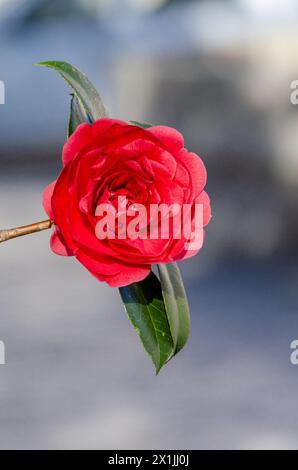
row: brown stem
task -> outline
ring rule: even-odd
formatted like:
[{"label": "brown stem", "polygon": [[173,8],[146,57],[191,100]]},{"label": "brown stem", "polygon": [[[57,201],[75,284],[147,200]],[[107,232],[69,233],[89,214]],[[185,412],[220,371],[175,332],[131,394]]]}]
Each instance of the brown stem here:
[{"label": "brown stem", "polygon": [[49,229],[52,227],[53,223],[51,220],[47,220],[39,222],[28,225],[6,230],[0,230],[0,243],[4,242],[11,239],[18,237],[35,233],[41,231]]}]

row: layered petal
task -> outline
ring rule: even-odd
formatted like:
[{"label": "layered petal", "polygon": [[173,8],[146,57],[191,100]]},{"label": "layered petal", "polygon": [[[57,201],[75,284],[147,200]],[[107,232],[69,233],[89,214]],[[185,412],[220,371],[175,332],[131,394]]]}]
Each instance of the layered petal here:
[{"label": "layered petal", "polygon": [[154,126],[146,130],[151,134],[159,140],[166,149],[170,151],[175,153],[180,150],[184,147],[184,138],[180,132],[173,128],[165,126]]},{"label": "layered petal", "polygon": [[60,256],[73,256],[73,252],[69,249],[65,242],[63,237],[59,229],[54,229],[52,234],[51,237],[50,244],[52,251],[56,254]]},{"label": "layered petal", "polygon": [[[210,200],[204,189],[207,176],[204,164],[198,156],[184,148],[184,138],[178,131],[170,127],[158,126],[146,129],[118,120],[103,118],[92,124],[85,123],[80,125],[63,147],[63,168],[57,180],[44,190],[43,203],[45,210],[55,225],[51,240],[51,248],[54,253],[63,256],[74,256],[98,280],[107,282],[112,287],[124,286],[144,279],[150,272],[151,264],[164,263],[184,259],[197,253],[201,247],[204,239],[203,227],[209,223],[211,215]],[[121,222],[121,229],[115,224],[115,233],[110,229],[108,238],[98,238],[97,225],[103,215],[98,209],[100,204],[106,205],[111,204],[115,211],[115,223]],[[179,232],[179,222],[185,203],[190,210],[192,237],[198,235],[196,245],[189,245],[190,239],[183,231]],[[142,237],[125,236],[125,228],[142,228]],[[135,225],[133,208],[141,205],[146,211]],[[198,222],[195,208],[197,204],[201,206],[200,218]],[[161,211],[156,218],[151,210],[153,206]],[[181,208],[181,214],[172,212],[172,208]],[[170,209],[163,212],[162,205]],[[163,231],[168,223],[169,231]],[[128,207],[130,211],[123,220]],[[119,198],[123,201],[119,207]]]},{"label": "layered petal", "polygon": [[43,193],[43,206],[45,211],[50,219],[53,220],[54,218],[54,216],[52,208],[52,200],[53,192],[56,184],[56,180],[46,187]]}]

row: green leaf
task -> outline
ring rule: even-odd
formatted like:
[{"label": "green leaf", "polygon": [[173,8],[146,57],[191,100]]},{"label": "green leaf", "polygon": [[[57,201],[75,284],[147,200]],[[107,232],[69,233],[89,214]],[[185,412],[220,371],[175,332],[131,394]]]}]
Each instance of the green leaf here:
[{"label": "green leaf", "polygon": [[133,124],[134,125],[142,128],[147,129],[153,126],[152,124],[145,123],[141,123],[137,121],[130,121],[132,125]]},{"label": "green leaf", "polygon": [[79,125],[84,122],[90,122],[90,121],[86,112],[81,102],[77,96],[73,93],[71,95],[70,113],[68,127],[68,138],[75,131],[78,126]]},{"label": "green leaf", "polygon": [[100,96],[96,89],[87,77],[75,67],[68,63],[60,61],[46,61],[36,64],[36,65],[48,67],[57,71],[65,80],[80,100],[90,121],[94,121],[107,116],[107,112],[104,106]]},{"label": "green leaf", "polygon": [[119,289],[121,297],[124,303],[127,314],[138,334],[145,349],[151,357],[156,369],[157,374],[161,368],[170,358],[173,354],[173,341],[167,316],[163,300],[160,283],[158,279],[152,271],[148,277],[144,280]]},{"label": "green leaf", "polygon": [[184,346],[188,340],[190,329],[190,315],[188,302],[182,278],[178,267],[176,263],[171,263],[169,264],[159,264],[158,267],[159,274],[163,297],[169,324],[174,344],[174,355],[178,353]]}]

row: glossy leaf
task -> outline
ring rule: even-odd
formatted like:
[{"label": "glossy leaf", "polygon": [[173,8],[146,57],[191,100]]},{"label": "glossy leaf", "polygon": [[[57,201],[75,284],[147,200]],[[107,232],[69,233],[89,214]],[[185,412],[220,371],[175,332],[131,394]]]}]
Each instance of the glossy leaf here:
[{"label": "glossy leaf", "polygon": [[150,128],[151,126],[152,128],[152,124],[145,123],[141,123],[137,121],[130,121],[131,123],[132,124],[139,127],[146,129]]},{"label": "glossy leaf", "polygon": [[69,138],[72,134],[81,123],[86,122],[90,122],[90,120],[81,102],[77,96],[73,93],[71,94],[70,113],[68,127],[68,136]]},{"label": "glossy leaf", "polygon": [[188,302],[182,278],[178,267],[176,263],[172,263],[168,264],[159,264],[158,268],[162,292],[163,297],[174,346],[174,354],[177,354],[184,346],[188,340],[190,329],[190,315]]},{"label": "glossy leaf", "polygon": [[56,70],[65,80],[80,100],[86,112],[89,119],[93,121],[107,116],[107,112],[104,106],[100,96],[96,89],[87,77],[75,67],[68,63],[60,61],[44,61],[35,65],[44,66]]},{"label": "glossy leaf", "polygon": [[156,369],[157,374],[161,368],[169,359],[173,353],[173,341],[162,295],[160,282],[152,271],[148,277],[144,280],[119,289],[121,297],[124,303],[127,314],[138,334],[145,349],[151,357]]}]

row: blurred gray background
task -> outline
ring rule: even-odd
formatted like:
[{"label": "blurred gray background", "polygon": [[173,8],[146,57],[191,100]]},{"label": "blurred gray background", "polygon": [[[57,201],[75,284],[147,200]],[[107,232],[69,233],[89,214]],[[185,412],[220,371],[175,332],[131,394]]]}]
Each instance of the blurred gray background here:
[{"label": "blurred gray background", "polygon": [[49,249],[49,232],[14,240],[0,246],[1,279],[0,288],[0,340],[5,341],[7,365],[0,367],[0,449],[140,449],[144,448],[219,449],[298,449],[297,389],[298,385],[298,367],[290,363],[290,342],[298,337],[298,291],[297,220],[298,168],[297,149],[298,107],[290,103],[290,83],[298,77],[298,5],[296,0],[175,0],[0,0],[0,79],[6,84],[6,104],[0,106],[0,228],[29,223],[45,218],[41,204],[41,191],[59,172],[62,145],[65,139],[69,104],[68,90],[62,80],[52,72],[32,66],[38,61],[54,59],[69,61],[84,71],[98,87],[112,116],[175,126],[185,134],[187,146],[203,157],[209,171],[208,189],[213,205],[213,220],[207,230],[205,246],[198,256],[181,264],[191,306],[192,320],[191,338],[186,348],[155,377],[152,366],[125,314],[117,291],[97,282],[75,260],[56,257]]}]

